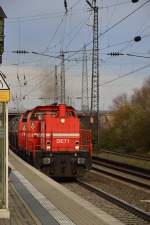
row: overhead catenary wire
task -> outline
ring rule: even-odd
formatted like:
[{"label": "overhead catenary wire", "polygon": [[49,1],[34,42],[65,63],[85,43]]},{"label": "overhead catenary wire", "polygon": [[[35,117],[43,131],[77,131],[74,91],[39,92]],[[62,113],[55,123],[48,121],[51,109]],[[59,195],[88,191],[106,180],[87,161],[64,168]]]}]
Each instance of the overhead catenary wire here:
[{"label": "overhead catenary wire", "polygon": [[[71,38],[67,43],[65,48],[69,46],[73,41],[77,36],[78,38],[78,35],[86,24],[87,24],[87,22],[91,16],[91,15],[87,18],[86,19],[86,20],[81,23],[80,24],[79,28],[78,29],[75,33],[73,33]],[[83,52],[83,49],[82,50]]]},{"label": "overhead catenary wire", "polygon": [[[73,35],[72,36],[70,39],[71,40],[68,40],[67,44],[65,44],[65,50],[77,36],[84,26],[85,26],[88,19],[86,17],[85,21],[82,22],[81,20],[80,23],[74,27],[68,32],[66,32],[66,37],[69,39],[69,36]],[[54,46],[49,46],[49,49],[55,48],[57,45],[61,45],[62,39],[62,38],[54,44],[52,45]],[[77,31],[75,31],[76,29],[77,27]],[[87,17],[90,18],[90,17],[91,16]],[[70,14],[69,15],[70,17]],[[71,15],[72,17],[72,14]]]},{"label": "overhead catenary wire", "polygon": [[129,4],[129,1],[125,1],[123,2],[118,3],[120,2],[118,2],[110,5],[105,5],[98,8],[102,9],[106,9],[118,6],[122,5]]},{"label": "overhead catenary wire", "polygon": [[141,58],[150,59],[150,57],[148,56],[137,55],[128,53],[124,55],[131,56]]},{"label": "overhead catenary wire", "polygon": [[[108,48],[114,47],[112,46],[113,44],[111,45],[106,46],[106,50]],[[70,51],[70,53],[77,53],[78,55],[79,51],[77,52],[75,49],[74,52],[73,51],[72,52]],[[120,45],[126,44],[126,43],[120,43]],[[131,42],[133,42],[133,40],[131,40]],[[119,43],[117,45],[119,45]],[[89,50],[90,52],[91,50]],[[70,57],[70,56],[67,56]],[[67,57],[66,57],[67,60]],[[68,62],[69,62],[69,59]],[[79,59],[81,59],[79,58]],[[130,42],[130,41],[129,42]],[[115,44],[114,44],[115,45]],[[104,49],[104,48],[103,48]],[[69,51],[68,51],[69,52]],[[76,52],[75,52],[76,51]],[[72,57],[73,58],[73,57]]]},{"label": "overhead catenary wire", "polygon": [[[38,14],[30,16],[13,17],[8,17],[7,20],[13,20],[11,21],[15,20],[18,21],[18,18],[21,22],[25,22],[25,18],[26,19],[27,19],[26,21],[29,21],[38,19],[42,19],[44,17],[50,17],[51,15],[51,18],[57,18],[64,15],[64,11],[59,11],[55,12],[50,12]],[[69,11],[76,7],[82,0],[77,0],[72,6],[68,7],[68,11]],[[77,13],[79,14],[84,13],[82,9],[82,11],[76,10],[78,11],[74,12],[76,14]],[[86,12],[87,14],[87,11]]]},{"label": "overhead catenary wire", "polygon": [[[104,50],[114,47],[119,46],[124,44],[128,44],[136,41],[133,40],[135,39],[130,39],[130,40],[118,42],[118,43],[109,44],[106,46],[98,49],[100,50]],[[33,54],[45,56],[53,58],[59,58],[59,55],[57,56],[53,55],[49,55],[42,52],[37,52],[37,51],[35,52],[31,50],[22,50],[26,52],[24,53],[33,53]],[[65,53],[83,53],[83,48],[81,48],[74,50],[69,50],[63,52]],[[142,41],[145,38],[150,37],[150,33],[148,33],[142,36],[141,37]],[[17,51],[13,51],[7,50],[9,51],[4,51],[4,54],[15,53],[17,53]],[[88,52],[88,51],[92,51],[92,48],[90,49],[85,50]],[[54,52],[55,54],[59,54],[59,51],[58,52]],[[31,62],[31,61],[32,60],[28,61]],[[20,51],[19,49],[18,51]],[[23,52],[22,54],[24,54]]]},{"label": "overhead catenary wire", "polygon": [[[150,3],[150,0],[147,0],[146,2],[142,4],[126,16],[121,19],[115,23],[103,32],[101,34],[100,32],[98,36],[100,39],[101,36],[106,34],[108,32],[114,28],[118,25],[122,23],[124,21],[129,17],[142,8],[147,4]],[[93,42],[93,40],[92,40],[85,45],[86,47],[90,46]]]},{"label": "overhead catenary wire", "polygon": [[[143,7],[148,3],[150,2],[150,0],[147,1],[138,7],[133,11],[125,17],[114,24],[109,28],[102,33],[99,34],[99,37],[103,35],[107,32],[109,31],[116,26],[122,22],[134,13]],[[86,47],[92,44],[92,41],[91,41],[87,43],[86,46]],[[75,53],[71,56],[69,56],[69,58],[75,55],[77,53]],[[42,53],[41,54],[42,56]]]},{"label": "overhead catenary wire", "polygon": [[45,50],[45,51],[48,50],[49,47],[51,43],[55,37],[64,20],[65,16],[64,14],[62,18],[61,18],[60,22],[56,28],[55,32],[54,33],[49,41],[47,46]]},{"label": "overhead catenary wire", "polygon": [[[26,95],[27,96],[28,96],[32,93],[36,91],[42,87],[44,85],[48,83],[48,79],[51,78],[50,75],[53,75],[54,71],[54,69],[50,71],[48,75],[46,75],[44,79],[42,77],[40,81],[33,86],[32,87],[28,92]],[[73,67],[77,65],[77,63],[75,62],[73,62],[73,65],[66,68],[66,71],[68,71]],[[60,65],[59,63],[57,66]]]},{"label": "overhead catenary wire", "polygon": [[[28,21],[44,19],[44,17],[46,18],[50,17],[48,18],[59,18],[64,15],[64,11],[62,10],[63,11],[50,12],[46,12],[34,15],[12,17],[8,17],[7,20],[8,21],[17,22],[18,20],[19,18],[21,22],[25,22]],[[121,5],[129,3],[129,2],[125,1],[127,2],[118,3],[110,5],[105,5],[107,6],[100,7],[100,9],[105,9],[113,7],[117,5]],[[68,8],[68,11],[71,10],[77,6],[82,0],[77,0],[73,5]],[[78,11],[74,11],[75,16],[77,14],[85,13],[83,12],[85,11],[76,10]],[[88,11],[86,10],[85,12],[87,13]]]},{"label": "overhead catenary wire", "polygon": [[[99,49],[100,50],[104,50],[117,46],[121,46],[119,45],[134,43],[134,39],[130,39],[132,40],[123,41],[118,43],[110,44],[106,46]],[[78,49],[76,50],[72,50],[64,51],[64,53],[73,53],[72,55],[67,57],[67,58],[64,59],[69,62],[69,61],[73,61],[69,59],[71,58],[75,55],[79,53],[83,53],[83,49]],[[58,55],[59,51],[57,54],[58,54],[57,56],[53,55],[45,54],[41,52],[27,51],[27,53],[32,53],[36,55],[46,56],[46,57],[58,59],[60,58],[59,53]],[[27,64],[30,63],[30,65],[33,61],[33,63],[39,61],[41,61],[41,59],[37,60],[31,61],[23,61],[22,65],[23,64]],[[150,36],[150,33],[146,34],[140,37],[143,39],[146,38]],[[119,52],[120,52],[126,49],[127,47],[120,49]],[[5,55],[7,53],[12,53],[12,51],[7,51],[5,51]],[[87,49],[87,52],[91,52],[93,50],[91,49]],[[139,57],[144,57],[142,56],[136,56]],[[72,60],[76,60],[78,59],[74,59]],[[13,51],[13,52],[17,52],[15,51]],[[21,64],[21,63],[22,62],[18,63]],[[103,54],[105,53],[100,53]]]},{"label": "overhead catenary wire", "polygon": [[32,87],[28,92],[26,95],[27,96],[28,96],[33,92],[34,92],[38,90],[44,85],[48,83],[47,79],[48,81],[49,77],[51,79],[50,75],[53,75],[54,71],[54,69],[50,71],[44,78],[43,80],[43,76],[39,82],[38,82],[33,86]]},{"label": "overhead catenary wire", "polygon": [[99,86],[104,86],[111,83],[126,77],[136,73],[137,72],[138,72],[150,67],[150,63],[149,63],[145,65],[136,69],[122,75],[120,75],[120,76],[113,79],[112,79],[100,84]]},{"label": "overhead catenary wire", "polygon": [[[105,50],[113,47],[118,46],[125,44],[128,44],[119,51],[121,52],[128,48],[131,44],[132,42],[132,46],[134,42],[135,43],[134,39],[132,39],[130,40],[121,42],[109,45],[106,46],[99,49],[100,50]],[[72,51],[73,53],[73,54],[67,58],[65,60],[69,62],[70,61],[72,60],[68,60],[78,53],[84,51],[81,49],[78,50],[71,51],[67,51],[71,53]],[[150,36],[150,32],[149,34],[146,34],[141,37],[142,39],[146,38]],[[87,53],[89,51],[91,51],[91,49],[87,49]],[[108,57],[108,58],[107,60],[111,58],[112,57]],[[108,54],[106,53],[100,53],[103,54]]]},{"label": "overhead catenary wire", "polygon": [[126,16],[124,17],[120,20],[115,23],[110,27],[103,32],[102,33],[101,35],[103,35],[115,27],[121,23],[136,12],[142,8],[147,4],[150,3],[150,0],[146,1],[146,2],[142,4],[130,13]]},{"label": "overhead catenary wire", "polygon": [[[79,0],[74,3],[76,4],[72,4],[74,5],[70,7],[69,10],[67,9],[67,14],[64,15],[62,23],[63,21],[64,23],[64,19],[71,15],[72,17],[72,12],[70,15],[68,12],[69,11],[71,10],[81,2],[81,0]],[[78,31],[73,36],[67,45],[68,48],[68,45],[72,44],[71,43],[75,38],[77,34],[81,31],[82,27],[84,25],[87,20],[86,18],[86,20],[83,24],[82,26],[82,23],[81,26],[80,26]],[[58,43],[62,44],[61,45],[61,48],[63,48],[64,40],[64,35],[67,36],[68,38],[68,35],[71,35],[69,34],[73,32],[70,32],[66,35],[66,27],[65,25],[63,38],[61,38],[61,39]],[[65,2],[64,2],[65,4],[67,3]],[[66,21],[67,23],[67,18]]]},{"label": "overhead catenary wire", "polygon": [[[66,17],[67,15],[68,17],[68,11],[70,11],[75,7],[78,5],[81,0],[76,1],[68,10],[68,5],[66,0],[64,0],[64,4],[66,11],[66,12],[61,19],[60,22],[56,28],[56,29],[49,42],[46,48],[46,50],[48,50],[51,43],[54,39],[54,38],[59,30],[61,26],[64,21],[64,20]],[[61,42],[60,40],[59,43]],[[72,16],[72,13],[71,14]]]},{"label": "overhead catenary wire", "polygon": [[72,9],[78,5],[82,0],[78,0],[69,8]]}]

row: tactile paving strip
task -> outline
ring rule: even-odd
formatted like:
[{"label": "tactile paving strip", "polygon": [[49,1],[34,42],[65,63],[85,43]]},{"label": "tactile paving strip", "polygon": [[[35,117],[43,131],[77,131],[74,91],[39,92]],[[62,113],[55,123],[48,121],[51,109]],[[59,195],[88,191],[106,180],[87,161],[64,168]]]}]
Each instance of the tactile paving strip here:
[{"label": "tactile paving strip", "polygon": [[71,220],[53,205],[50,201],[46,199],[46,197],[42,194],[20,173],[16,170],[15,170],[13,166],[11,164],[12,172],[12,178],[14,181],[14,185],[15,187],[22,197],[27,203],[40,221],[41,221],[43,225],[76,225]]}]

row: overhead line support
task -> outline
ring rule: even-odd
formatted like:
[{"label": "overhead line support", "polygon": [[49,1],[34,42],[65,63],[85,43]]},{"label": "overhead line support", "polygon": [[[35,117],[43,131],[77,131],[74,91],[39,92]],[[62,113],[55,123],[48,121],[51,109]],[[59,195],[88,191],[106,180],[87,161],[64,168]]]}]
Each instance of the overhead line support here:
[{"label": "overhead line support", "polygon": [[82,72],[82,91],[81,106],[81,110],[84,112],[89,112],[89,105],[88,90],[88,73],[87,62],[87,58],[86,45],[84,45],[83,57]]},{"label": "overhead line support", "polygon": [[[96,5],[96,0],[92,0],[92,3],[91,3],[87,0],[86,1],[93,11],[94,15],[93,22],[93,43],[92,62],[92,77],[91,96],[91,122],[95,122],[93,123],[96,124],[97,128],[96,137],[97,135],[97,144],[98,146],[100,142],[99,137],[99,133],[100,129],[99,124],[99,44],[98,25],[98,8]],[[96,119],[96,121],[92,121],[94,120],[95,117]]]},{"label": "overhead line support", "polygon": [[57,65],[55,65],[55,69],[54,80],[54,91],[55,95],[54,98],[54,102],[58,102],[58,78],[57,69]]},{"label": "overhead line support", "polygon": [[61,72],[60,76],[61,82],[61,103],[64,104],[65,102],[65,68],[64,57],[64,53],[62,49],[60,53],[61,63]]}]

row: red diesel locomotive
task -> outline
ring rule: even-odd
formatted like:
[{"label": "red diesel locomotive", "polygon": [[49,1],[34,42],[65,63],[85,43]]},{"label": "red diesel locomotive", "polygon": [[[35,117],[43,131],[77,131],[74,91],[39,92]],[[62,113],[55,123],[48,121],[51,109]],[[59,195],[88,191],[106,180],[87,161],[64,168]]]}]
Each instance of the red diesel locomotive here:
[{"label": "red diesel locomotive", "polygon": [[46,169],[51,177],[77,177],[81,170],[90,169],[91,165],[92,147],[92,142],[91,131],[87,130],[80,129],[80,122],[73,107],[60,104],[61,105],[39,106],[33,109],[22,114],[20,119],[14,118],[10,123],[9,129],[10,145],[13,150],[27,161],[33,164],[37,168],[41,169]]}]

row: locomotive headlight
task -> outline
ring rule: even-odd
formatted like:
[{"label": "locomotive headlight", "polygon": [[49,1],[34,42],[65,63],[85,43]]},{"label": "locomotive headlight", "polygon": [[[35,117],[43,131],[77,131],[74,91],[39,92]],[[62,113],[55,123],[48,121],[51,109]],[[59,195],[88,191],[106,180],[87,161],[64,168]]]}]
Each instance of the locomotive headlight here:
[{"label": "locomotive headlight", "polygon": [[79,141],[77,141],[79,140],[75,141],[75,149],[78,150],[79,150],[80,146],[79,148]]},{"label": "locomotive headlight", "polygon": [[61,118],[60,121],[61,123],[65,123],[65,118]]},{"label": "locomotive headlight", "polygon": [[51,142],[49,141],[47,141],[47,144],[46,149],[49,150],[51,149],[51,145],[50,147]]}]

